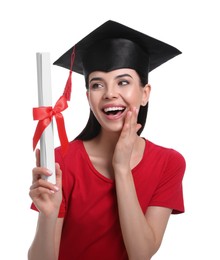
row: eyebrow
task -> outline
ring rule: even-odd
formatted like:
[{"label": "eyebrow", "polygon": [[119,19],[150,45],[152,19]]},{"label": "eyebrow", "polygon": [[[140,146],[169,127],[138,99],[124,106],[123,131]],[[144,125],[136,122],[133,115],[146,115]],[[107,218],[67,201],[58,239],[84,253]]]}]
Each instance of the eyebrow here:
[{"label": "eyebrow", "polygon": [[[132,78],[132,76],[128,74],[120,74],[122,75],[118,75],[114,78],[116,79],[124,77],[128,77]],[[88,82],[91,83],[93,81],[99,81],[104,79],[101,77],[94,77]]]},{"label": "eyebrow", "polygon": [[128,77],[132,78],[133,77],[129,74],[122,74],[115,77],[115,79],[117,79],[123,77]]},{"label": "eyebrow", "polygon": [[100,77],[96,77],[92,78],[89,82],[90,83],[93,81],[97,81],[104,80]]}]

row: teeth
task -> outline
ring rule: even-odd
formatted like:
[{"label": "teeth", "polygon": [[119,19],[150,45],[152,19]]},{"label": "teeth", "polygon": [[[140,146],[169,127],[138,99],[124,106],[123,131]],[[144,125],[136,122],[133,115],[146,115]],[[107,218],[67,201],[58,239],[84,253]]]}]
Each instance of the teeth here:
[{"label": "teeth", "polygon": [[115,111],[120,111],[125,109],[122,107],[109,107],[107,108],[106,109],[105,107],[104,112]]}]

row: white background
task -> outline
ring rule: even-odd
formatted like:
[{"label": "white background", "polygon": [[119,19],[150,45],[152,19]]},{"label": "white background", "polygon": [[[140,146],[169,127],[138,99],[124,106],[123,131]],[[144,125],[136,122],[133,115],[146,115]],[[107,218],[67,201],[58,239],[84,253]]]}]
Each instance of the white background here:
[{"label": "white background", "polygon": [[[109,19],[120,22],[173,45],[184,53],[165,64],[150,74],[150,81],[152,88],[148,120],[143,135],[154,142],[180,151],[186,158],[187,168],[184,180],[184,189],[186,213],[181,215],[171,217],[162,245],[154,260],[192,260],[220,260],[219,241],[220,221],[219,201],[220,197],[219,180],[220,169],[219,162],[220,133],[219,120],[219,91],[220,85],[219,68],[220,52],[219,27],[220,21],[217,0],[190,0],[114,1],[95,0],[91,1],[44,0],[32,1],[25,0],[15,1],[1,1],[0,12],[0,100],[1,118],[0,135],[1,157],[0,174],[1,178],[0,193],[0,234],[1,242],[0,259],[9,260],[15,259],[20,260],[26,259],[27,251],[34,236],[37,214],[29,209],[31,201],[28,194],[31,181],[31,170],[35,163],[34,154],[32,150],[32,138],[36,124],[32,119],[32,107],[37,106],[36,52],[51,52],[51,63],[88,33]],[[72,100],[68,110],[64,112],[67,132],[70,140],[81,130],[87,120],[88,110],[85,95],[84,78],[74,73]],[[56,101],[62,93],[68,74],[68,70],[53,66],[52,73],[53,101]],[[55,145],[60,145],[55,132]]]}]

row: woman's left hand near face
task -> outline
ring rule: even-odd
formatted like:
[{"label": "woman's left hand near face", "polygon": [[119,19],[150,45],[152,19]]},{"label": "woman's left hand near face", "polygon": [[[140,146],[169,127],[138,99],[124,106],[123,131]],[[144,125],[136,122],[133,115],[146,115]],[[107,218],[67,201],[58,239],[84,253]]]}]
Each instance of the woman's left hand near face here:
[{"label": "woman's left hand near face", "polygon": [[132,109],[127,112],[122,130],[118,141],[116,145],[112,160],[113,168],[122,170],[123,169],[127,170],[129,169],[130,171],[130,161],[134,144],[136,140],[137,136],[137,132],[141,127],[141,125],[137,123],[138,112],[137,108],[133,107]]}]

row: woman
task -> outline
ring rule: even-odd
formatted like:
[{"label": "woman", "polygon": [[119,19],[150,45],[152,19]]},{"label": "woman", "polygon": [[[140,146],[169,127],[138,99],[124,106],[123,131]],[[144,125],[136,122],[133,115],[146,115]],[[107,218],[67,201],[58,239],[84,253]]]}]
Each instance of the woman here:
[{"label": "woman", "polygon": [[[58,259],[62,260],[75,259],[105,259],[109,260],[118,259],[150,259],[159,249],[171,213],[180,213],[184,212],[182,189],[182,180],[185,169],[185,161],[182,155],[176,151],[154,144],[140,136],[145,124],[151,87],[148,83],[148,72],[180,53],[176,48],[113,21],[108,21],[96,29],[58,59],[54,64],[69,68],[85,76],[87,91],[87,97],[90,107],[90,117],[85,128],[74,141],[70,142],[67,154],[63,156],[60,148],[56,148],[56,186],[40,178],[43,175],[50,176],[50,171],[39,166],[39,151],[37,151],[37,167],[33,169],[33,183],[30,189],[30,195],[33,201],[32,207],[39,210],[39,218],[35,238],[29,250],[29,259]],[[70,66],[70,57],[74,50],[75,62]]]}]

